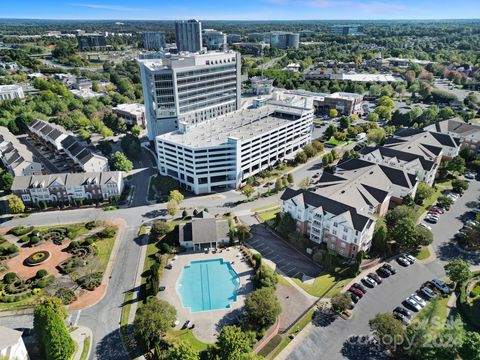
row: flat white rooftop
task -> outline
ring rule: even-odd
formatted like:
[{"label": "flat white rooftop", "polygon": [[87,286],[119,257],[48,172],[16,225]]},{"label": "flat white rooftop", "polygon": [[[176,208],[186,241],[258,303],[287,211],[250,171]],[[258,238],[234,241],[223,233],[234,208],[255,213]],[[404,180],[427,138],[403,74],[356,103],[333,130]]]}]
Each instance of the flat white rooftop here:
[{"label": "flat white rooftop", "polygon": [[396,82],[403,81],[403,79],[395,76],[391,74],[354,74],[343,73],[339,74],[332,74],[331,78],[338,80],[347,80],[361,82]]},{"label": "flat white rooftop", "polygon": [[215,118],[188,128],[184,134],[181,130],[158,136],[157,138],[163,140],[177,143],[186,146],[197,148],[216,146],[226,144],[229,138],[234,138],[240,140],[245,140],[270,131],[283,125],[287,124],[291,121],[287,117],[298,119],[306,113],[306,109],[302,109],[286,106],[278,106],[269,105],[255,109],[244,109]]}]

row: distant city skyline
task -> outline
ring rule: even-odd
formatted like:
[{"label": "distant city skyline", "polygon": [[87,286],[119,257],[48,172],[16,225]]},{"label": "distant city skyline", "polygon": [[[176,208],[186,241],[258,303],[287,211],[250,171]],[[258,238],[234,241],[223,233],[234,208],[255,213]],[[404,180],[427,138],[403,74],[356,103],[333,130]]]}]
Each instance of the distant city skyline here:
[{"label": "distant city skyline", "polygon": [[480,18],[480,8],[477,0],[460,0],[443,7],[441,2],[433,0],[266,0],[223,1],[215,0],[177,0],[173,2],[146,0],[102,0],[96,1],[82,0],[69,2],[64,0],[28,0],[21,2],[9,2],[2,6],[0,18],[47,19],[124,20],[170,20],[196,18],[202,20],[333,20],[418,19],[471,19]]}]

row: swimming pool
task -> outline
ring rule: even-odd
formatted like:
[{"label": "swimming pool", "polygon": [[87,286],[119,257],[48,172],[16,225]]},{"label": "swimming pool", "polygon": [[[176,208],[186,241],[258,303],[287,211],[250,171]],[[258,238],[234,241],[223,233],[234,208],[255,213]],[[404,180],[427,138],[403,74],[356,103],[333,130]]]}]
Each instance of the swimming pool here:
[{"label": "swimming pool", "polygon": [[229,308],[231,302],[237,301],[237,291],[240,283],[239,277],[230,264],[222,259],[210,259],[212,260],[193,261],[185,265],[177,285],[178,290],[184,307],[190,308],[192,312],[198,312]]}]

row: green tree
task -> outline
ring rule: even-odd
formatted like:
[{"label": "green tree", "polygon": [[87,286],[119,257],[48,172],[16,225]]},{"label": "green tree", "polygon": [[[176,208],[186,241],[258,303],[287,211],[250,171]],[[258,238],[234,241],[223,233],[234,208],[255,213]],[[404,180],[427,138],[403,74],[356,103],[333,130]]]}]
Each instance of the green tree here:
[{"label": "green tree", "polygon": [[391,236],[396,242],[400,249],[405,250],[415,250],[419,244],[418,243],[416,228],[415,222],[411,219],[407,218],[403,218],[398,221],[393,228],[391,232]]},{"label": "green tree", "polygon": [[121,138],[121,147],[126,156],[130,159],[135,159],[139,157],[141,153],[141,148],[140,141],[137,136],[136,136],[132,134],[127,134]]},{"label": "green tree", "polygon": [[199,356],[198,352],[193,349],[191,345],[183,341],[179,341],[175,343],[166,351],[164,359],[167,360],[198,360]]},{"label": "green tree", "polygon": [[257,285],[259,288],[266,287],[276,288],[276,286],[278,282],[278,276],[276,272],[272,269],[269,267],[265,265],[261,265],[257,272],[256,277]]},{"label": "green tree", "polygon": [[173,229],[173,227],[171,223],[163,220],[158,220],[153,223],[153,224],[150,231],[150,237],[155,241],[157,241],[167,234],[171,232]]},{"label": "green tree", "polygon": [[318,151],[316,152],[320,152],[324,151],[324,147],[323,143],[318,140],[314,140],[313,142],[312,140],[312,146]]},{"label": "green tree", "polygon": [[249,322],[254,325],[259,329],[265,329],[272,325],[276,321],[277,317],[281,312],[281,306],[275,293],[275,290],[271,287],[263,287],[252,292],[247,295],[245,301],[245,309],[248,315]]},{"label": "green tree", "polygon": [[330,118],[334,118],[338,117],[338,111],[335,109],[333,108],[329,110],[329,116]]},{"label": "green tree", "polygon": [[451,172],[464,173],[465,171],[465,161],[462,157],[458,156],[454,157],[454,158],[447,162],[447,170]]},{"label": "green tree", "polygon": [[330,124],[325,131],[324,135],[326,139],[330,139],[337,130],[337,129],[334,124]]},{"label": "green tree", "polygon": [[308,158],[304,151],[299,151],[295,156],[295,162],[298,163],[304,163],[306,162]]},{"label": "green tree", "polygon": [[332,307],[336,312],[341,313],[345,311],[350,308],[352,301],[350,297],[345,293],[338,292],[332,297],[331,301]]},{"label": "green tree", "polygon": [[251,185],[248,184],[241,188],[241,190],[242,194],[246,196],[248,200],[251,196],[253,194],[255,190],[254,189]]},{"label": "green tree", "polygon": [[399,220],[407,218],[413,220],[417,217],[416,216],[415,210],[410,207],[404,205],[400,205],[391,210],[388,211],[385,217],[386,223],[388,227],[388,228],[392,228]]},{"label": "green tree", "polygon": [[306,145],[303,149],[303,150],[309,159],[310,158],[314,157],[317,153],[316,149],[312,146],[310,145]]},{"label": "green tree", "polygon": [[402,324],[399,320],[395,318],[393,314],[389,313],[385,313],[383,314],[377,314],[374,319],[370,320],[369,323],[370,328],[379,342],[389,349],[393,350],[397,343],[392,340],[403,340],[405,335],[405,330]]},{"label": "green tree", "polygon": [[151,297],[145,305],[139,308],[135,316],[134,325],[134,330],[137,337],[150,349],[159,345],[169,329],[171,328],[176,319],[176,311],[174,307],[164,300],[160,300],[155,297]]},{"label": "green tree", "polygon": [[104,140],[100,140],[97,146],[98,151],[99,150],[106,156],[110,155],[112,152],[112,147],[109,141]]},{"label": "green tree", "polygon": [[179,191],[177,190],[174,190],[170,191],[168,198],[169,201],[172,200],[176,201],[178,205],[182,203],[184,199],[184,195]]},{"label": "green tree", "polygon": [[346,116],[342,116],[340,120],[340,127],[343,129],[348,129],[350,126],[350,118]]},{"label": "green tree", "polygon": [[373,112],[372,112],[367,115],[367,120],[371,122],[378,122],[379,120],[379,115],[377,113]]},{"label": "green tree", "polygon": [[454,179],[453,181],[452,179],[452,188],[455,192],[462,193],[467,190],[469,186],[467,181],[458,179]]},{"label": "green tree", "polygon": [[0,168],[0,190],[7,191],[9,191],[10,190],[13,183],[14,177],[13,175],[6,171]]},{"label": "green tree", "polygon": [[417,190],[415,196],[415,203],[420,204],[422,204],[424,200],[431,197],[434,193],[435,192],[433,188],[427,184],[423,182],[420,182],[417,187]]},{"label": "green tree", "polygon": [[307,177],[305,178],[299,183],[299,187],[302,189],[307,189],[310,183],[310,179],[311,178]]},{"label": "green tree", "polygon": [[136,124],[131,128],[131,132],[134,136],[138,137],[140,134],[142,130],[141,126],[137,124]]},{"label": "green tree", "polygon": [[275,184],[275,190],[278,192],[282,191],[284,189],[283,182],[281,178],[277,178]]},{"label": "green tree", "polygon": [[379,128],[375,129],[370,129],[367,134],[368,141],[371,143],[380,144],[381,144],[385,141],[386,137],[386,134],[384,129],[382,128]]},{"label": "green tree", "polygon": [[178,204],[175,200],[171,199],[173,200],[169,200],[167,204],[167,211],[169,215],[173,216],[179,211]]},{"label": "green tree", "polygon": [[448,207],[452,205],[453,204],[453,200],[449,197],[445,195],[440,195],[437,200],[437,204],[442,207]]},{"label": "green tree", "polygon": [[248,225],[244,224],[239,224],[241,225],[238,225],[236,230],[237,236],[240,241],[241,242],[245,242],[247,239],[250,233],[250,228]]},{"label": "green tree", "polygon": [[462,259],[458,258],[451,261],[444,266],[445,271],[450,280],[458,285],[467,280],[471,275],[470,268],[468,264]]},{"label": "green tree", "polygon": [[372,250],[373,250],[381,254],[386,253],[388,249],[387,242],[387,228],[385,222],[382,220],[378,220],[375,226],[374,232],[372,240]]},{"label": "green tree", "polygon": [[242,331],[240,327],[234,326],[224,326],[221,331],[218,337],[216,342],[217,350],[218,355],[221,360],[245,360],[245,356],[251,353],[252,349],[250,343],[250,338],[248,334]]},{"label": "green tree", "polygon": [[382,97],[378,99],[378,105],[380,106],[384,106],[390,109],[394,109],[395,107],[394,101],[388,96],[382,96]]},{"label": "green tree", "polygon": [[130,172],[133,168],[133,164],[124,154],[119,151],[117,151],[112,154],[111,159],[112,167],[116,170]]},{"label": "green tree", "polygon": [[290,173],[288,173],[287,178],[287,180],[290,185],[294,183],[294,179],[292,174]]},{"label": "green tree", "polygon": [[19,213],[23,213],[25,210],[25,206],[22,200],[17,196],[12,194],[8,196],[8,206],[9,212],[14,214]]},{"label": "green tree", "polygon": [[462,347],[460,350],[460,354],[463,359],[480,359],[480,333],[471,331],[466,333]]},{"label": "green tree", "polygon": [[379,118],[386,121],[390,121],[392,118],[392,113],[391,108],[384,106],[377,106],[374,111],[375,111],[376,114],[378,114]]}]

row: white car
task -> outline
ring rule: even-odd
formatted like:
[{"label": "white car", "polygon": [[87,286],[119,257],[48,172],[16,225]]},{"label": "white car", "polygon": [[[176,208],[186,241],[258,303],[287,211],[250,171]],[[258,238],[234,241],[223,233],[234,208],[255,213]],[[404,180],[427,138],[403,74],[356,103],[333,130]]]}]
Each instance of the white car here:
[{"label": "white car", "polygon": [[426,301],[416,294],[412,294],[410,297],[415,301],[422,307],[423,307],[427,305]]},{"label": "white car", "polygon": [[407,303],[409,307],[418,312],[419,311],[423,308],[411,297],[409,297],[404,301]]},{"label": "white car", "polygon": [[420,222],[420,226],[430,231],[432,231],[432,230],[431,226],[427,225],[427,224],[422,222],[421,224]]},{"label": "white car", "polygon": [[416,258],[409,254],[404,254],[404,257],[411,263],[415,263],[416,259]]}]

